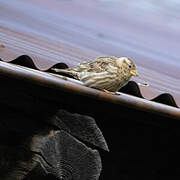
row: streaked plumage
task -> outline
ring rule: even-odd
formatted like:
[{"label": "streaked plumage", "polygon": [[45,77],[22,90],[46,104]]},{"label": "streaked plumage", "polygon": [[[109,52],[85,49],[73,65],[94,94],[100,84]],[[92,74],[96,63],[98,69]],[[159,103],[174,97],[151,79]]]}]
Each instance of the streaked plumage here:
[{"label": "streaked plumage", "polygon": [[95,60],[91,62],[81,63],[80,65],[73,69],[57,69],[53,68],[52,70],[53,70],[59,73],[66,73],[71,75],[77,79],[81,81],[87,86],[93,88],[95,88],[101,90],[105,90],[109,91],[114,92],[118,91],[120,88],[127,84],[131,77],[137,75],[136,68],[136,67],[132,60],[126,57],[116,58],[118,57],[112,57],[106,56],[108,57],[99,57],[95,59]]}]

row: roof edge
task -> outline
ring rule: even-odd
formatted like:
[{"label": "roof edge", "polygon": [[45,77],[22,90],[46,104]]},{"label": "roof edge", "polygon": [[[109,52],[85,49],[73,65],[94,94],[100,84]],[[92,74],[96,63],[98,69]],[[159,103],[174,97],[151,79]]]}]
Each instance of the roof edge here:
[{"label": "roof edge", "polygon": [[144,99],[123,93],[120,93],[120,95],[114,95],[110,94],[91,88],[86,87],[81,84],[76,83],[71,81],[70,78],[54,75],[51,73],[44,72],[33,69],[26,67],[9,63],[0,61],[0,74],[7,76],[11,78],[14,78],[31,82],[31,83],[43,86],[61,90],[71,93],[77,94],[90,97],[93,98],[117,104],[131,108],[139,110],[156,114],[174,119],[180,120],[180,109],[178,108]]}]

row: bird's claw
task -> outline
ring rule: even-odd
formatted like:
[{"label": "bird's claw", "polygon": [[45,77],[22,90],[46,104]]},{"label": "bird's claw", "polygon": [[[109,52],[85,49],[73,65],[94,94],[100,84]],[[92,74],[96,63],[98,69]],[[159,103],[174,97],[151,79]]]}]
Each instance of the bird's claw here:
[{"label": "bird's claw", "polygon": [[109,94],[114,95],[119,95],[119,93],[117,92],[107,91],[109,90],[103,89],[103,91]]},{"label": "bird's claw", "polygon": [[55,72],[59,72],[60,70],[56,68],[51,68],[51,70]]}]

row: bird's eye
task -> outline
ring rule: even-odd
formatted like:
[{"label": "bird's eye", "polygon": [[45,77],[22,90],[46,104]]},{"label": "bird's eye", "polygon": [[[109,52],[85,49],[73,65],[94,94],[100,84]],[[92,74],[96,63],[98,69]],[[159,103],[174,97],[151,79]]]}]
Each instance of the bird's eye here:
[{"label": "bird's eye", "polygon": [[130,66],[129,64],[129,68],[132,68],[131,64]]}]

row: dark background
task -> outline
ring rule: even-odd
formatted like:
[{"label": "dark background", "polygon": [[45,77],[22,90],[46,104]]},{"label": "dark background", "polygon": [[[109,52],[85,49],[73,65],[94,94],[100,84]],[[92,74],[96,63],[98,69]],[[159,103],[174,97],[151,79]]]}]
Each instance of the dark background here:
[{"label": "dark background", "polygon": [[179,121],[166,118],[141,111],[134,110],[130,108],[105,102],[99,101],[78,95],[68,93],[42,87],[21,81],[4,77],[1,77],[1,129],[1,143],[5,143],[9,148],[9,152],[14,154],[14,158],[18,158],[18,150],[14,151],[18,145],[23,139],[46,129],[48,119],[58,108],[62,108],[72,112],[88,115],[94,118],[104,135],[111,152],[107,152],[91,145],[88,146],[98,149],[100,152],[102,159],[103,168],[100,179],[133,179],[148,179],[152,180],[157,179],[179,179]]}]

